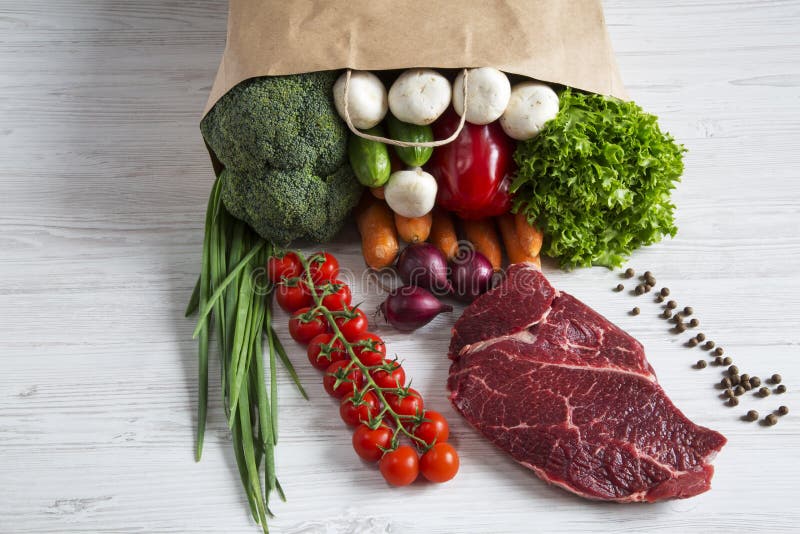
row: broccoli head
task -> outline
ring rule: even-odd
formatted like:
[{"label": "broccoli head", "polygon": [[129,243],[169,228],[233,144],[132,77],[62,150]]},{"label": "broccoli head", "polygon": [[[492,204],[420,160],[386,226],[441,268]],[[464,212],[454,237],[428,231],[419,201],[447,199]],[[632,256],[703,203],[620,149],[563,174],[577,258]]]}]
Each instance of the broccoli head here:
[{"label": "broccoli head", "polygon": [[206,141],[220,161],[226,166],[240,172],[259,172],[269,168],[287,169],[310,168],[318,175],[327,175],[336,171],[345,160],[348,129],[336,112],[332,98],[333,86],[337,73],[329,71],[295,75],[253,78],[240,83],[223,96],[201,122],[201,131]]},{"label": "broccoli head", "polygon": [[221,173],[223,203],[233,216],[246,222],[263,237],[281,246],[285,246],[295,239],[304,238],[322,242],[331,240],[340,229],[347,215],[358,202],[362,190],[349,165],[345,164],[328,177],[319,177],[308,169],[270,169],[259,175],[244,175],[236,173],[226,168]]},{"label": "broccoli head", "polygon": [[253,78],[236,86],[219,100],[201,123],[201,131],[206,141],[225,168],[220,176],[224,206],[232,215],[246,222],[265,239],[284,247],[299,237],[325,242],[333,237],[359,199],[362,188],[351,170],[346,153],[348,129],[336,112],[332,98],[332,88],[337,75],[333,71],[284,76]]}]

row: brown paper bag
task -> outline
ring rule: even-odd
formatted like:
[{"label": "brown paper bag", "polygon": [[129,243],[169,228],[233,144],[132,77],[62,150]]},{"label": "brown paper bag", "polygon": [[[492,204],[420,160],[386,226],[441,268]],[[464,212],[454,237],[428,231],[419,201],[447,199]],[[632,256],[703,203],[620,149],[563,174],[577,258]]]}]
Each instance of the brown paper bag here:
[{"label": "brown paper bag", "polygon": [[230,0],[226,48],[203,115],[227,92],[242,81],[253,77],[338,69],[383,70],[415,67],[452,68],[491,66],[506,72],[602,94],[626,98],[606,29],[600,0]]}]

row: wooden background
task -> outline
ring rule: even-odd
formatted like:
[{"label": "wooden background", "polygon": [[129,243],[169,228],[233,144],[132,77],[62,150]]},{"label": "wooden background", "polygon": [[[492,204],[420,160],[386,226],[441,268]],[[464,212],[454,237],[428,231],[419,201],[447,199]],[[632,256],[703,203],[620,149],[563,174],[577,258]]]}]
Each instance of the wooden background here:
[{"label": "wooden background", "polygon": [[[196,391],[196,347],[182,312],[198,271],[204,207],[213,175],[196,126],[225,41],[225,1],[107,0],[1,1],[0,11],[0,532],[257,532],[246,510],[215,385],[203,461],[196,465],[192,456]],[[800,410],[795,392],[800,386],[800,149],[800,2],[784,0],[606,0],[606,14],[624,79],[633,97],[689,148],[685,177],[676,194],[680,232],[675,239],[638,252],[630,263],[640,271],[651,269],[681,303],[693,305],[706,333],[751,374],[783,373],[790,393],[761,400],[749,394],[736,410],[723,406],[713,385],[720,377],[718,368],[690,369],[702,351],[686,349],[658,318],[655,303],[610,291],[618,275],[601,268],[564,273],[545,266],[555,285],[582,298],[642,340],[668,394],[693,420],[724,432],[730,442],[717,459],[713,491],[696,498],[648,506],[590,503],[549,487],[490,446],[450,409],[445,393],[447,335],[455,314],[409,336],[378,327],[432,406],[449,414],[463,466],[457,479],[446,485],[388,489],[375,469],[361,464],[351,451],[350,437],[299,346],[288,343],[313,399],[306,404],[281,372],[279,474],[290,500],[275,506],[274,532],[430,532],[795,530],[799,524]],[[362,265],[351,228],[331,249],[354,274]],[[771,428],[738,420],[751,407],[765,415],[782,403],[795,410]],[[356,299],[373,309],[381,296],[356,289]],[[625,313],[636,303],[644,310],[638,318]]]}]

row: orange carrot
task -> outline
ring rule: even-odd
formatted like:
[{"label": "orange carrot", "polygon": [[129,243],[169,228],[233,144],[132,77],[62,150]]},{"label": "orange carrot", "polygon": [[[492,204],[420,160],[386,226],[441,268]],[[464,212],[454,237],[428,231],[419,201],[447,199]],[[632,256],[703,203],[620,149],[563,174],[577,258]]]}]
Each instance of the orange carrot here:
[{"label": "orange carrot", "polygon": [[452,217],[449,213],[439,208],[434,208],[430,233],[430,240],[445,256],[449,260],[456,256],[458,249],[458,240]]},{"label": "orange carrot", "polygon": [[467,240],[471,242],[477,251],[483,254],[491,263],[495,271],[501,270],[502,262],[502,252],[500,244],[500,240],[496,230],[494,222],[491,218],[486,218],[477,220],[463,220],[463,227]]},{"label": "orange carrot", "polygon": [[414,243],[423,242],[427,240],[431,231],[432,221],[433,217],[431,211],[429,213],[420,217],[408,218],[395,213],[394,218],[395,224],[399,235],[401,239],[409,243]]},{"label": "orange carrot", "polygon": [[385,201],[376,199],[369,194],[365,194],[356,211],[357,226],[362,237],[362,253],[366,263],[370,268],[378,269],[391,266],[398,255],[399,247],[395,225],[392,212]]},{"label": "orange carrot", "polygon": [[515,215],[515,226],[521,247],[529,257],[533,257],[538,256],[541,250],[543,242],[543,233],[535,226],[531,225],[528,221],[526,216],[521,211]]},{"label": "orange carrot", "polygon": [[536,255],[530,256],[521,246],[519,237],[517,233],[514,217],[512,214],[503,214],[497,218],[508,258],[511,264],[526,262],[531,262],[536,263],[538,258]]}]

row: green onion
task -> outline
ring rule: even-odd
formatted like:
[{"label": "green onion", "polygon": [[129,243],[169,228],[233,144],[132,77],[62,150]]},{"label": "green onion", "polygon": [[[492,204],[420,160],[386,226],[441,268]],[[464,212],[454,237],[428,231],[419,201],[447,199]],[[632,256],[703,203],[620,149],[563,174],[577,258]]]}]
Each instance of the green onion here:
[{"label": "green onion", "polygon": [[[277,479],[274,448],[277,441],[277,361],[281,360],[304,399],[308,397],[286,352],[275,333],[269,304],[272,292],[256,286],[254,277],[261,274],[274,248],[245,224],[229,215],[221,200],[221,183],[219,178],[212,188],[206,214],[202,256],[201,273],[185,311],[187,318],[199,310],[199,318],[192,337],[198,337],[199,371],[198,414],[196,458],[201,458],[207,415],[209,335],[213,323],[217,342],[221,371],[222,399],[231,434],[236,464],[253,519],[267,532],[267,516],[272,516],[268,504],[271,491],[276,491],[281,499],[285,500],[284,492]],[[265,368],[264,357],[269,358],[269,370]],[[269,354],[264,353],[265,336]],[[266,372],[270,380],[269,389],[266,383]],[[263,488],[261,476],[263,468]]]}]

